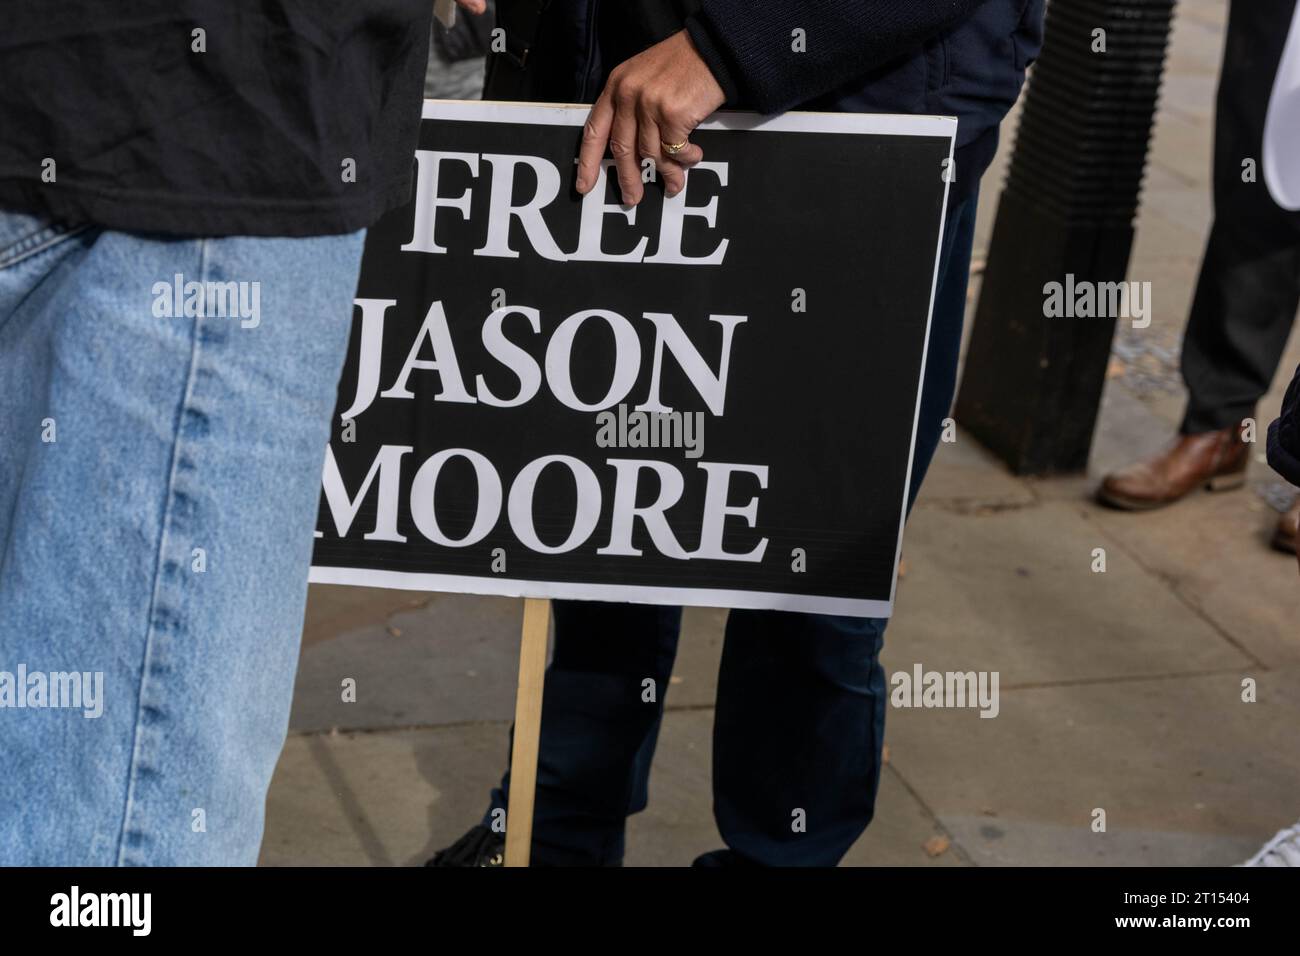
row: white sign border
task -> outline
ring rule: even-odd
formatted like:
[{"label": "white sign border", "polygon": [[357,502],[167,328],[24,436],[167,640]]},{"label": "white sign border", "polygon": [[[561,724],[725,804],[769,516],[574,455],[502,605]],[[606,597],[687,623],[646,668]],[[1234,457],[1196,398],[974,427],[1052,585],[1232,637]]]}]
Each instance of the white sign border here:
[{"label": "white sign border", "polygon": [[[767,591],[541,581],[512,578],[311,565],[309,583],[501,596],[788,611],[870,618],[890,618],[895,601],[921,402],[952,177],[944,176],[944,194],[913,423],[889,601]],[[953,165],[957,127],[956,117],[892,114],[803,112],[795,111],[772,116],[735,112],[717,112],[697,128],[708,130],[738,130],[937,137],[950,139],[949,168]],[[571,126],[583,126],[591,107],[585,105],[520,103],[493,101],[425,99],[421,119]]]}]

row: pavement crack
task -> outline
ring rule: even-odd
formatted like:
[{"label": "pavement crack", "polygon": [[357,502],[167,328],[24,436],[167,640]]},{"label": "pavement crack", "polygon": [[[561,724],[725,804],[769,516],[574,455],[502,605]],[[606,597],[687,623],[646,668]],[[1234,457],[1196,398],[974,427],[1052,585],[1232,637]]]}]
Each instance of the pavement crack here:
[{"label": "pavement crack", "polygon": [[885,767],[913,799],[930,822],[932,827],[948,839],[950,848],[958,858],[968,865],[975,866],[979,865],[951,831],[941,822],[937,814],[892,762],[885,765]]},{"label": "pavement crack", "polygon": [[1037,500],[962,498],[931,499],[920,502],[916,506],[962,516],[974,516],[981,517],[1034,508],[1041,503]]},{"label": "pavement crack", "polygon": [[1138,552],[1095,520],[1090,509],[1080,507],[1078,512],[1082,518],[1144,571],[1166,585],[1167,590],[1182,604],[1211,628],[1223,640],[1246,657],[1253,666],[1262,670],[1270,669],[1263,661],[1225,628],[1184,591],[1178,578],[1150,565]]},{"label": "pavement crack", "polygon": [[[1200,670],[1139,675],[1120,675],[1091,678],[1083,678],[1048,681],[1001,684],[1000,691],[1031,690],[1113,684],[1138,683],[1150,681],[1161,681],[1225,675],[1240,676],[1241,667],[1224,667]],[[1270,672],[1268,666],[1261,663],[1257,669],[1262,672]]]}]

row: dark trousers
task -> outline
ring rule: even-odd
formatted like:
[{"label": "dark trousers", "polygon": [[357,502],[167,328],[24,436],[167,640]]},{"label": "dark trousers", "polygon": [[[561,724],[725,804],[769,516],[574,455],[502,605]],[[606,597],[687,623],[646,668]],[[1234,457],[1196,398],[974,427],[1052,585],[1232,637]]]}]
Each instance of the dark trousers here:
[{"label": "dark trousers", "polygon": [[[1190,395],[1181,431],[1195,433],[1227,428],[1250,416],[1273,379],[1300,303],[1300,213],[1283,210],[1271,198],[1260,168],[1266,112],[1297,0],[1238,0],[1232,3],[1217,102],[1214,169],[1215,218],[1202,264],[1182,351],[1182,373]],[[1255,182],[1243,182],[1245,160],[1255,161]]]},{"label": "dark trousers", "polygon": [[[714,818],[725,843],[740,861],[765,865],[835,866],[872,820],[880,772],[888,686],[879,660],[886,620],[734,609],[729,613],[717,690],[713,740]],[[590,602],[555,601],[555,647],[545,683],[532,853],[533,865],[616,865],[622,861],[626,817],[646,807],[648,778],[677,647],[681,608]],[[911,490],[913,499],[938,444],[954,393],[977,201],[973,195],[948,212],[923,390]],[[504,807],[509,788],[508,771],[488,810]],[[645,680],[653,681],[654,702],[646,702]],[[798,811],[804,811],[805,832],[794,830]]]}]

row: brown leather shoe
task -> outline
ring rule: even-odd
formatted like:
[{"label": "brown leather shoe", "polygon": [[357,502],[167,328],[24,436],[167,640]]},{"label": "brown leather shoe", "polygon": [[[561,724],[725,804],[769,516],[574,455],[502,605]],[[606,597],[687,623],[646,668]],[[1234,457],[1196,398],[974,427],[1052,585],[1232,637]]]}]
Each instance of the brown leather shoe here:
[{"label": "brown leather shoe", "polygon": [[1272,543],[1276,549],[1293,554],[1297,554],[1297,539],[1300,534],[1300,496],[1297,496],[1289,510],[1280,517],[1274,535]]},{"label": "brown leather shoe", "polygon": [[1241,440],[1239,426],[1233,426],[1218,431],[1180,436],[1175,443],[1159,455],[1107,476],[1098,491],[1098,500],[1115,507],[1128,510],[1149,510],[1172,504],[1201,486],[1216,492],[1236,488],[1244,484],[1250,446]]}]

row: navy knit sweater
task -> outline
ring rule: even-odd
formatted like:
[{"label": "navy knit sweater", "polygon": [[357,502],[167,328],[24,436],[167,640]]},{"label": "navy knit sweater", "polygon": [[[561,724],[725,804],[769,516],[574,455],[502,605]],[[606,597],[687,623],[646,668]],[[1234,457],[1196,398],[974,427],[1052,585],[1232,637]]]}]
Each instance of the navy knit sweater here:
[{"label": "navy knit sweater", "polygon": [[[726,0],[699,0],[698,10],[689,17],[686,26],[698,50],[725,91],[729,102],[741,102],[764,113],[780,112],[824,94],[891,61],[969,16],[984,0]],[[794,51],[796,30],[803,30],[804,52]]]},{"label": "navy knit sweater", "polygon": [[1268,437],[1268,459],[1271,466],[1280,474],[1293,484],[1300,486],[1300,369],[1297,369],[1296,375],[1286,392],[1280,417],[1271,424]]}]

